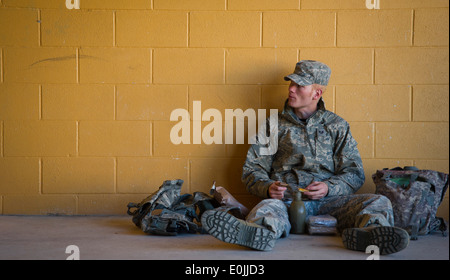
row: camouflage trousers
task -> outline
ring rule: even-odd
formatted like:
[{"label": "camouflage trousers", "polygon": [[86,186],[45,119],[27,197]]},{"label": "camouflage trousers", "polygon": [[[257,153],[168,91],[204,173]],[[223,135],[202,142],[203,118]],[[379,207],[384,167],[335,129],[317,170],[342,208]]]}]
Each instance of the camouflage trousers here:
[{"label": "camouflage trousers", "polygon": [[[366,227],[373,224],[377,224],[383,226],[394,226],[394,218],[392,206],[390,200],[383,196],[374,194],[356,194],[352,195],[328,197],[317,200],[305,200],[304,202],[307,212],[307,216],[312,216],[329,214],[337,219],[337,228],[340,233],[347,228],[351,228]],[[290,202],[286,202],[276,199],[265,199],[253,208],[246,218],[246,221],[258,224],[264,226],[275,233],[277,238],[288,236],[291,228],[288,211]]]}]

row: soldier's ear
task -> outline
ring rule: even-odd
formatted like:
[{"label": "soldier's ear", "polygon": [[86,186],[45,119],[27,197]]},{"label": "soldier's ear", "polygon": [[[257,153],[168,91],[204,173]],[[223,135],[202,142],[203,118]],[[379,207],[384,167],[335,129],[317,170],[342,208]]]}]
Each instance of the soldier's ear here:
[{"label": "soldier's ear", "polygon": [[322,97],[323,91],[321,88],[316,88],[314,91],[313,99],[316,100],[320,99]]}]

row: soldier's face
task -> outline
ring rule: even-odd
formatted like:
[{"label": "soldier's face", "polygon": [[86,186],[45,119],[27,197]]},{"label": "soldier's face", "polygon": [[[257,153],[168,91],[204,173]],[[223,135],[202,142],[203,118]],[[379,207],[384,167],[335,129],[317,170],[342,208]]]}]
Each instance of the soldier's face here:
[{"label": "soldier's face", "polygon": [[293,108],[296,109],[300,109],[309,107],[315,105],[314,98],[314,87],[313,85],[303,86],[299,85],[292,81],[291,82],[289,88],[289,98],[288,105]]}]

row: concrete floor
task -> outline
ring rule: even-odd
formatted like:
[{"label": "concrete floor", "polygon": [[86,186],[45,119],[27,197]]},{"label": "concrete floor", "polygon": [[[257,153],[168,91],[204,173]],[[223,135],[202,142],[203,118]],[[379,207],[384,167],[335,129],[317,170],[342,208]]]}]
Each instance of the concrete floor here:
[{"label": "concrete floor", "polygon": [[[184,234],[176,237],[150,236],[145,234],[131,222],[131,217],[127,216],[0,216],[0,260],[64,260],[72,254],[65,251],[69,245],[75,245],[79,248],[80,260],[98,259],[111,260],[135,260],[139,259],[156,260],[327,260],[365,260],[369,254],[347,250],[343,246],[339,236],[330,236],[291,235],[278,241],[274,250],[269,252],[261,252],[221,242],[209,235],[195,234]],[[380,257],[381,260],[417,260],[434,259],[449,260],[449,238],[437,233],[429,236],[422,236],[416,241],[410,241],[410,245],[404,250],[395,254]]]}]

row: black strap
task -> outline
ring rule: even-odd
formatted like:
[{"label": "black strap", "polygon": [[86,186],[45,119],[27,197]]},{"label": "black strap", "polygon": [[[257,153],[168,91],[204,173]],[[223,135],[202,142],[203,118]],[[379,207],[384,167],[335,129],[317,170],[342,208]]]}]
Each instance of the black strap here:
[{"label": "black strap", "polygon": [[442,234],[445,238],[448,234],[448,226],[445,220],[441,217],[435,217],[435,219],[431,222],[430,227],[430,232],[437,231],[441,231]]},{"label": "black strap", "polygon": [[132,212],[129,210],[132,208],[139,208],[139,204],[138,203],[134,203],[130,202],[127,206],[128,209],[127,212],[128,215],[134,215],[137,211],[137,209]]}]

